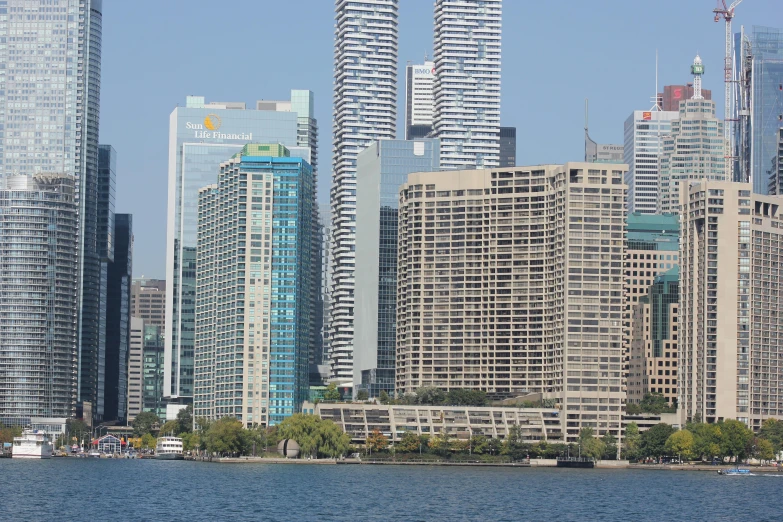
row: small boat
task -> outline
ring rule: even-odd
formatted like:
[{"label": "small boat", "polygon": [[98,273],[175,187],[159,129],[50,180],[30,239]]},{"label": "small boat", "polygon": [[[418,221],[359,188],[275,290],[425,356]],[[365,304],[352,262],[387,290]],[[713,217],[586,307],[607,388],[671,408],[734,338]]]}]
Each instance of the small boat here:
[{"label": "small boat", "polygon": [[99,451],[95,450],[90,450],[88,453],[88,457],[91,458],[99,458],[101,457],[101,453]]},{"label": "small boat", "polygon": [[13,437],[12,454],[12,458],[43,459],[52,458],[53,446],[46,434],[43,430],[25,429],[20,437]]},{"label": "small boat", "polygon": [[718,475],[741,476],[750,476],[755,475],[748,469],[742,469],[738,468],[732,469],[731,468],[727,469],[718,470]]},{"label": "small boat", "polygon": [[155,453],[155,458],[159,460],[184,460],[182,439],[177,437],[165,437],[158,437]]}]

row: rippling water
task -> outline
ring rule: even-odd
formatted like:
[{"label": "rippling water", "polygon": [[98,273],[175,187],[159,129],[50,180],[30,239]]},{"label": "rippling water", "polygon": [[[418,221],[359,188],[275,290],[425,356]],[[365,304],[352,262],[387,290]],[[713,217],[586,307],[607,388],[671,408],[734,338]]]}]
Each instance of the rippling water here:
[{"label": "rippling water", "polygon": [[565,470],[538,468],[488,468],[346,465],[224,464],[176,461],[90,459],[54,459],[42,461],[0,460],[0,519],[5,520],[294,520],[489,520],[493,521],[542,520],[578,521],[677,520],[783,520],[779,499],[783,486],[783,476],[721,477],[712,472],[682,472],[619,470]]}]

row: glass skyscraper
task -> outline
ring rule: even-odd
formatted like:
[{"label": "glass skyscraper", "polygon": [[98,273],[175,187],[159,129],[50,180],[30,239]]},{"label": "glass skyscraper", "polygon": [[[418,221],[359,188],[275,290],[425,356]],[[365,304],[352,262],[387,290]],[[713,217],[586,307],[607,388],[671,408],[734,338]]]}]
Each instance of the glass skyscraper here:
[{"label": "glass skyscraper", "polygon": [[210,418],[234,416],[247,425],[272,426],[301,410],[301,403],[308,398],[308,358],[317,312],[311,307],[318,290],[312,238],[317,225],[313,220],[313,179],[311,166],[303,158],[291,157],[288,149],[278,144],[248,144],[242,151],[221,165],[216,183],[199,190],[196,285],[195,373],[194,415]]},{"label": "glass skyscraper", "polygon": [[366,389],[372,397],[377,397],[381,391],[393,392],[395,379],[396,339],[397,253],[399,189],[407,181],[408,173],[439,171],[440,158],[439,139],[420,140],[383,140],[373,143],[358,155],[357,162],[357,197],[356,264],[362,268],[356,272],[355,313],[354,389]]},{"label": "glass skyscraper", "polygon": [[96,404],[101,395],[102,379],[100,367],[103,350],[101,320],[101,266],[97,225],[98,199],[97,177],[102,23],[102,0],[5,0],[0,5],[0,61],[3,65],[3,74],[0,78],[0,175],[32,175],[42,173],[73,175],[78,216],[79,247],[77,251],[79,274],[76,281],[78,291],[77,398],[80,403],[89,404],[85,409],[91,422],[93,412],[98,420],[102,413]]},{"label": "glass skyscraper", "polygon": [[250,142],[278,143],[298,151],[309,159],[311,151],[310,147],[299,147],[299,115],[294,110],[246,110],[244,103],[228,102],[205,103],[203,96],[189,96],[185,107],[177,107],[170,116],[168,209],[167,236],[166,279],[170,289],[166,294],[164,388],[166,397],[183,402],[189,402],[193,395],[193,370],[195,317],[197,212],[199,188],[214,183],[221,164]]},{"label": "glass skyscraper", "polygon": [[127,421],[127,410],[128,368],[130,345],[130,300],[132,276],[133,235],[132,228],[132,216],[128,214],[116,214],[114,221],[114,255],[112,261],[108,263],[106,321],[106,362],[105,366],[106,382],[104,393],[104,420],[109,421],[118,420],[122,422]]}]

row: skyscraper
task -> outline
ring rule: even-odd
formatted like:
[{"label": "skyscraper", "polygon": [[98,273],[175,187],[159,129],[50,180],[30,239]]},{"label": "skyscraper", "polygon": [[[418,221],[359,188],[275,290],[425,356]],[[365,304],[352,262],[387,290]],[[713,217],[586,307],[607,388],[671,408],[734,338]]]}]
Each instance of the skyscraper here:
[{"label": "skyscraper", "polygon": [[247,110],[243,102],[223,102],[205,103],[203,96],[188,96],[185,107],[177,107],[170,116],[166,279],[169,289],[166,294],[165,334],[166,338],[164,381],[165,396],[176,402],[191,402],[193,393],[193,361],[195,318],[196,250],[198,190],[214,182],[221,163],[240,150],[250,141],[261,141],[267,143],[280,143],[291,148],[299,148],[299,113],[291,111]]},{"label": "skyscraper", "polygon": [[147,279],[142,276],[141,278],[134,278],[132,282],[131,291],[131,316],[140,318],[144,320],[146,324],[161,326],[163,328],[165,324],[166,280]]},{"label": "skyscraper", "polygon": [[437,139],[413,140],[384,140],[373,143],[359,154],[357,161],[357,189],[356,264],[362,269],[356,272],[355,314],[354,389],[366,389],[371,397],[378,397],[381,392],[393,393],[396,349],[397,242],[398,230],[399,187],[407,181],[408,173],[437,171],[439,167],[439,144]]},{"label": "skyscraper", "polygon": [[333,377],[346,381],[352,380],[353,374],[355,235],[356,182],[356,157],[370,142],[396,138],[398,0],[335,0],[334,96],[333,117],[333,176],[330,197],[332,208],[332,267],[330,329],[331,364]]},{"label": "skyscraper", "polygon": [[114,259],[108,263],[106,319],[106,361],[105,366],[106,384],[104,392],[104,420],[109,421],[117,420],[123,422],[127,420],[128,367],[130,347],[130,298],[131,290],[133,243],[132,216],[128,214],[116,214],[114,221]]},{"label": "skyscraper", "polygon": [[[664,86],[663,92],[658,93],[658,98],[660,106],[663,111],[678,111],[680,106],[680,102],[694,97],[694,86],[692,82],[685,85],[670,85]],[[705,89],[700,89],[704,100],[712,100],[711,95],[711,90]]]},{"label": "skyscraper", "polygon": [[581,427],[592,427],[598,436],[607,433],[619,436],[621,411],[625,396],[622,379],[623,337],[625,204],[624,165],[571,163],[556,165],[410,174],[401,188],[398,225],[397,338],[396,392],[408,393],[424,386],[479,389],[498,399],[537,392],[560,403],[567,418],[567,442],[576,441]]},{"label": "skyscraper", "polygon": [[71,417],[76,410],[78,237],[78,208],[76,203],[73,176],[62,174],[38,174],[31,176],[8,176],[0,181],[0,319],[0,421],[6,424],[26,426],[32,416],[55,417]]},{"label": "skyscraper", "polygon": [[434,62],[425,60],[423,64],[406,65],[406,95],[405,118],[405,140],[424,138],[432,132],[433,115],[434,107],[433,88],[435,73]]},{"label": "skyscraper", "polygon": [[[0,91],[0,107],[2,115],[0,138],[0,173],[5,176],[17,174],[57,173],[73,176],[78,214],[79,247],[77,253],[79,272],[78,285],[77,401],[89,404],[88,411],[92,411],[102,385],[100,363],[103,351],[100,307],[101,301],[101,271],[97,232],[98,182],[97,178],[102,16],[102,0],[7,0],[4,4],[5,13],[0,23],[0,34],[4,42],[0,52],[0,61],[4,66],[3,87]],[[23,96],[26,103],[19,104]]]},{"label": "skyscraper", "polygon": [[623,151],[625,162],[630,167],[625,176],[625,182],[628,187],[627,203],[628,213],[639,212],[649,214],[657,213],[659,194],[659,156],[663,151],[663,138],[671,132],[671,121],[679,117],[679,112],[657,110],[653,109],[649,111],[634,111],[624,123],[624,144]]},{"label": "skyscraper", "polygon": [[289,150],[278,144],[248,144],[230,160],[222,163],[216,183],[199,190],[197,265],[194,415],[210,418],[233,416],[247,425],[274,425],[300,410],[308,395],[308,361],[315,316],[312,294],[318,291],[313,263],[313,179],[311,166],[302,158],[289,157]]},{"label": "skyscraper", "polygon": [[434,10],[434,63],[436,72],[434,86],[434,135],[441,140],[441,169],[487,168],[498,167],[500,150],[501,34],[502,0],[436,0]]},{"label": "skyscraper", "polygon": [[754,194],[750,183],[700,181],[691,183],[683,198],[679,314],[679,403],[684,415],[683,421],[699,418],[704,422],[712,423],[727,419],[737,419],[756,429],[768,418],[783,419],[783,333],[780,327],[783,287],[779,284],[783,235],[783,197]]},{"label": "skyscraper", "polygon": [[517,157],[516,150],[517,146],[516,135],[516,127],[500,127],[500,140],[499,142],[500,146],[499,167],[511,167],[516,165],[517,161]]},{"label": "skyscraper", "polygon": [[681,101],[678,109],[679,117],[671,122],[671,133],[663,137],[663,146],[659,158],[658,213],[679,213],[679,192],[681,187],[686,187],[691,180],[729,181],[731,177],[726,159],[727,144],[724,138],[724,122],[716,118],[715,102],[704,98],[701,87],[701,77],[704,72],[704,67],[698,54],[691,68],[694,75],[693,94],[692,98]]}]

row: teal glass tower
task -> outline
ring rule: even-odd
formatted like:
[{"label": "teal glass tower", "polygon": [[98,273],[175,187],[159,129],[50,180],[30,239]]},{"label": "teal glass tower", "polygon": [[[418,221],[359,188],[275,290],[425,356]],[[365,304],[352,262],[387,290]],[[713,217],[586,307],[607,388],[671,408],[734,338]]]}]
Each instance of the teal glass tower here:
[{"label": "teal glass tower", "polygon": [[299,411],[308,394],[308,357],[315,324],[315,311],[311,305],[318,288],[312,237],[316,223],[312,221],[314,184],[311,165],[304,159],[290,156],[289,149],[281,145],[248,144],[235,156],[221,165],[217,183],[199,190],[196,277],[194,415],[210,418],[234,416],[247,425],[272,426]]}]

